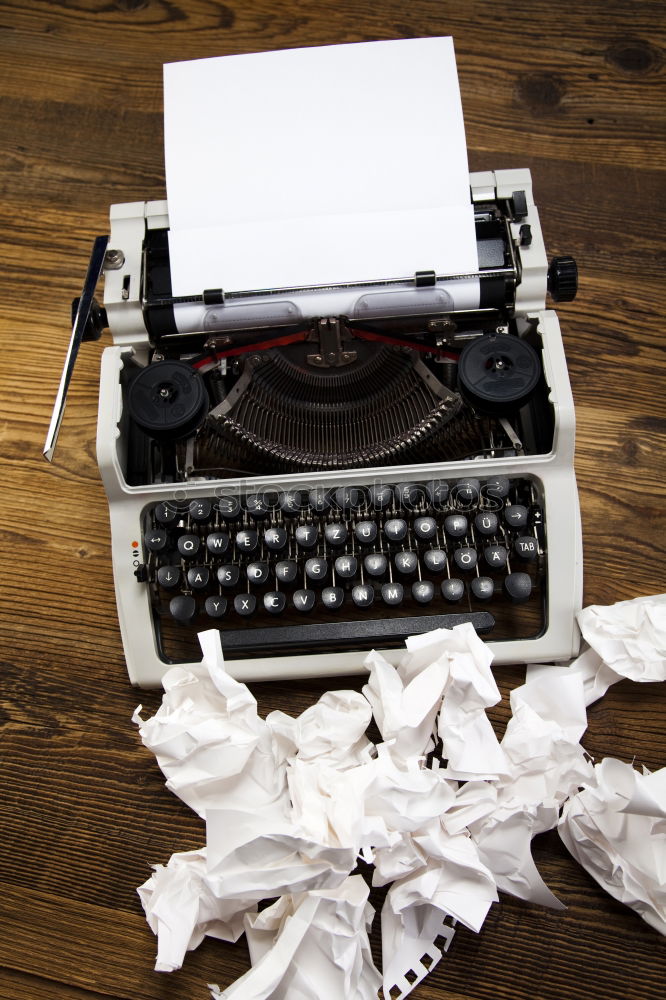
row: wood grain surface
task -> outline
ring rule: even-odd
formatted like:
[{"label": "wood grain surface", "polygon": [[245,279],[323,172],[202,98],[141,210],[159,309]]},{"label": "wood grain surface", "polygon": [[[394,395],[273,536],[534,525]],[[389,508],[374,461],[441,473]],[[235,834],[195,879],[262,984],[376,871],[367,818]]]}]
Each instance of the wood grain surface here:
[{"label": "wood grain surface", "polygon": [[[577,301],[559,308],[577,412],[577,460],[584,535],[585,603],[608,603],[666,589],[664,503],[666,409],[664,403],[664,3],[606,0],[573,3],[428,0],[301,0],[227,0],[12,0],[0,3],[1,197],[0,201],[2,549],[3,559],[0,631],[2,666],[2,780],[0,996],[3,1000],[193,1000],[207,997],[206,982],[229,984],[248,967],[247,947],[208,940],[171,977],[152,972],[155,948],[135,891],[155,863],[203,843],[203,824],[169,792],[129,720],[139,699],[152,712],[160,696],[136,692],[127,682],[115,610],[106,504],[94,458],[100,344],[84,345],[74,377],[55,463],[49,468],[40,455],[67,343],[70,300],[79,292],[93,236],[107,232],[109,204],[164,197],[161,64],[172,60],[320,44],[450,34],[455,38],[471,169],[530,167],[549,254],[573,253],[582,278]],[[663,995],[664,939],[589,879],[553,833],[536,838],[534,851],[540,872],[568,909],[558,913],[502,896],[478,935],[459,929],[450,952],[413,995],[414,1000],[650,1000]],[[591,708],[584,744],[595,760],[610,755],[654,770],[664,765],[666,685],[621,683]],[[257,685],[260,709],[300,712],[329,685],[316,682]],[[508,717],[507,694],[523,677],[520,668],[501,668],[497,677],[505,698],[492,717],[500,733]]]}]

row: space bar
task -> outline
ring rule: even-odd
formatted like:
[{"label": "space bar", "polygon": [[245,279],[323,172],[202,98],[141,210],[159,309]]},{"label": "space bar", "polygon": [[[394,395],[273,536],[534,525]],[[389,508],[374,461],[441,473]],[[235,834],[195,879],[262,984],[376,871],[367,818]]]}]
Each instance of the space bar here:
[{"label": "space bar", "polygon": [[490,612],[470,612],[395,618],[391,619],[371,619],[352,621],[333,621],[321,624],[308,624],[226,630],[220,630],[223,649],[240,652],[280,653],[302,648],[312,649],[326,647],[337,649],[358,646],[380,645],[384,642],[394,643],[414,634],[418,634],[439,628],[450,628],[469,621],[479,634],[490,632],[496,623]]}]

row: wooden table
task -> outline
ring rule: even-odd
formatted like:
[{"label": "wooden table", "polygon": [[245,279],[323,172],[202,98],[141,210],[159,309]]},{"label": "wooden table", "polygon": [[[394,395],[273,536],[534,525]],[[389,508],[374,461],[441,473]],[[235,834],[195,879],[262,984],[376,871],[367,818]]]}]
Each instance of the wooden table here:
[{"label": "wooden table", "polygon": [[[172,977],[152,972],[155,945],[134,892],[155,863],[203,843],[203,824],[169,793],[129,719],[139,699],[153,712],[160,696],[136,692],[127,682],[114,604],[106,503],[94,461],[99,345],[84,345],[73,383],[54,466],[45,464],[41,451],[67,342],[70,301],[80,288],[93,236],[106,232],[109,203],[163,197],[162,62],[296,46],[443,34],[455,36],[471,170],[530,166],[549,253],[572,253],[579,261],[581,280],[577,301],[559,308],[577,411],[577,462],[584,532],[586,603],[608,603],[664,589],[664,477],[664,141],[663,3],[592,0],[558,6],[539,0],[509,4],[413,0],[215,2],[211,0],[45,0],[1,2],[2,174],[2,487],[3,593],[1,617],[3,758],[2,907],[0,994],[5,1000],[123,998],[130,1000],[207,997],[206,982],[228,984],[248,967],[247,948],[207,940]],[[557,913],[502,896],[478,936],[460,929],[450,952],[413,998],[556,1000],[648,1000],[663,993],[663,941],[645,922],[608,896],[582,871],[552,832],[536,839],[533,850],[544,879],[569,909]],[[591,709],[584,744],[595,760],[609,755],[653,769],[663,766],[665,685],[621,683]],[[257,685],[260,709],[299,712],[329,686],[326,682]],[[504,696],[523,676],[517,668],[497,670]],[[493,717],[500,730],[507,717],[506,699]]]}]

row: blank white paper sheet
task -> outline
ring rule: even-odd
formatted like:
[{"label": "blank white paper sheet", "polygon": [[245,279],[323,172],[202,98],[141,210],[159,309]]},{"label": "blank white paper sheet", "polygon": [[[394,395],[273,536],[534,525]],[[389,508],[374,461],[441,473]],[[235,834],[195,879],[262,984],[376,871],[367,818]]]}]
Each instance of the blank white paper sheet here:
[{"label": "blank white paper sheet", "polygon": [[297,49],[178,62],[164,65],[165,147],[173,295],[196,295],[211,287],[232,291],[311,286],[411,277],[416,271],[434,271],[439,275],[474,273],[478,266],[463,119],[452,39],[422,38]]}]

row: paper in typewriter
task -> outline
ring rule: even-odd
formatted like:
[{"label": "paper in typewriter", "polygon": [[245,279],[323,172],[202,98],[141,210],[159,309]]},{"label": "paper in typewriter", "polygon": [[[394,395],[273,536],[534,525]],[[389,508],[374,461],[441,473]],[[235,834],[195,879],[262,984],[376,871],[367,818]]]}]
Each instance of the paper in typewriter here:
[{"label": "paper in typewriter", "polygon": [[462,111],[452,39],[426,38],[351,44],[202,59],[164,65],[165,149],[173,294],[195,295],[210,287],[231,291],[331,284],[410,277],[418,270],[436,271],[438,275],[475,273],[478,266]]}]

